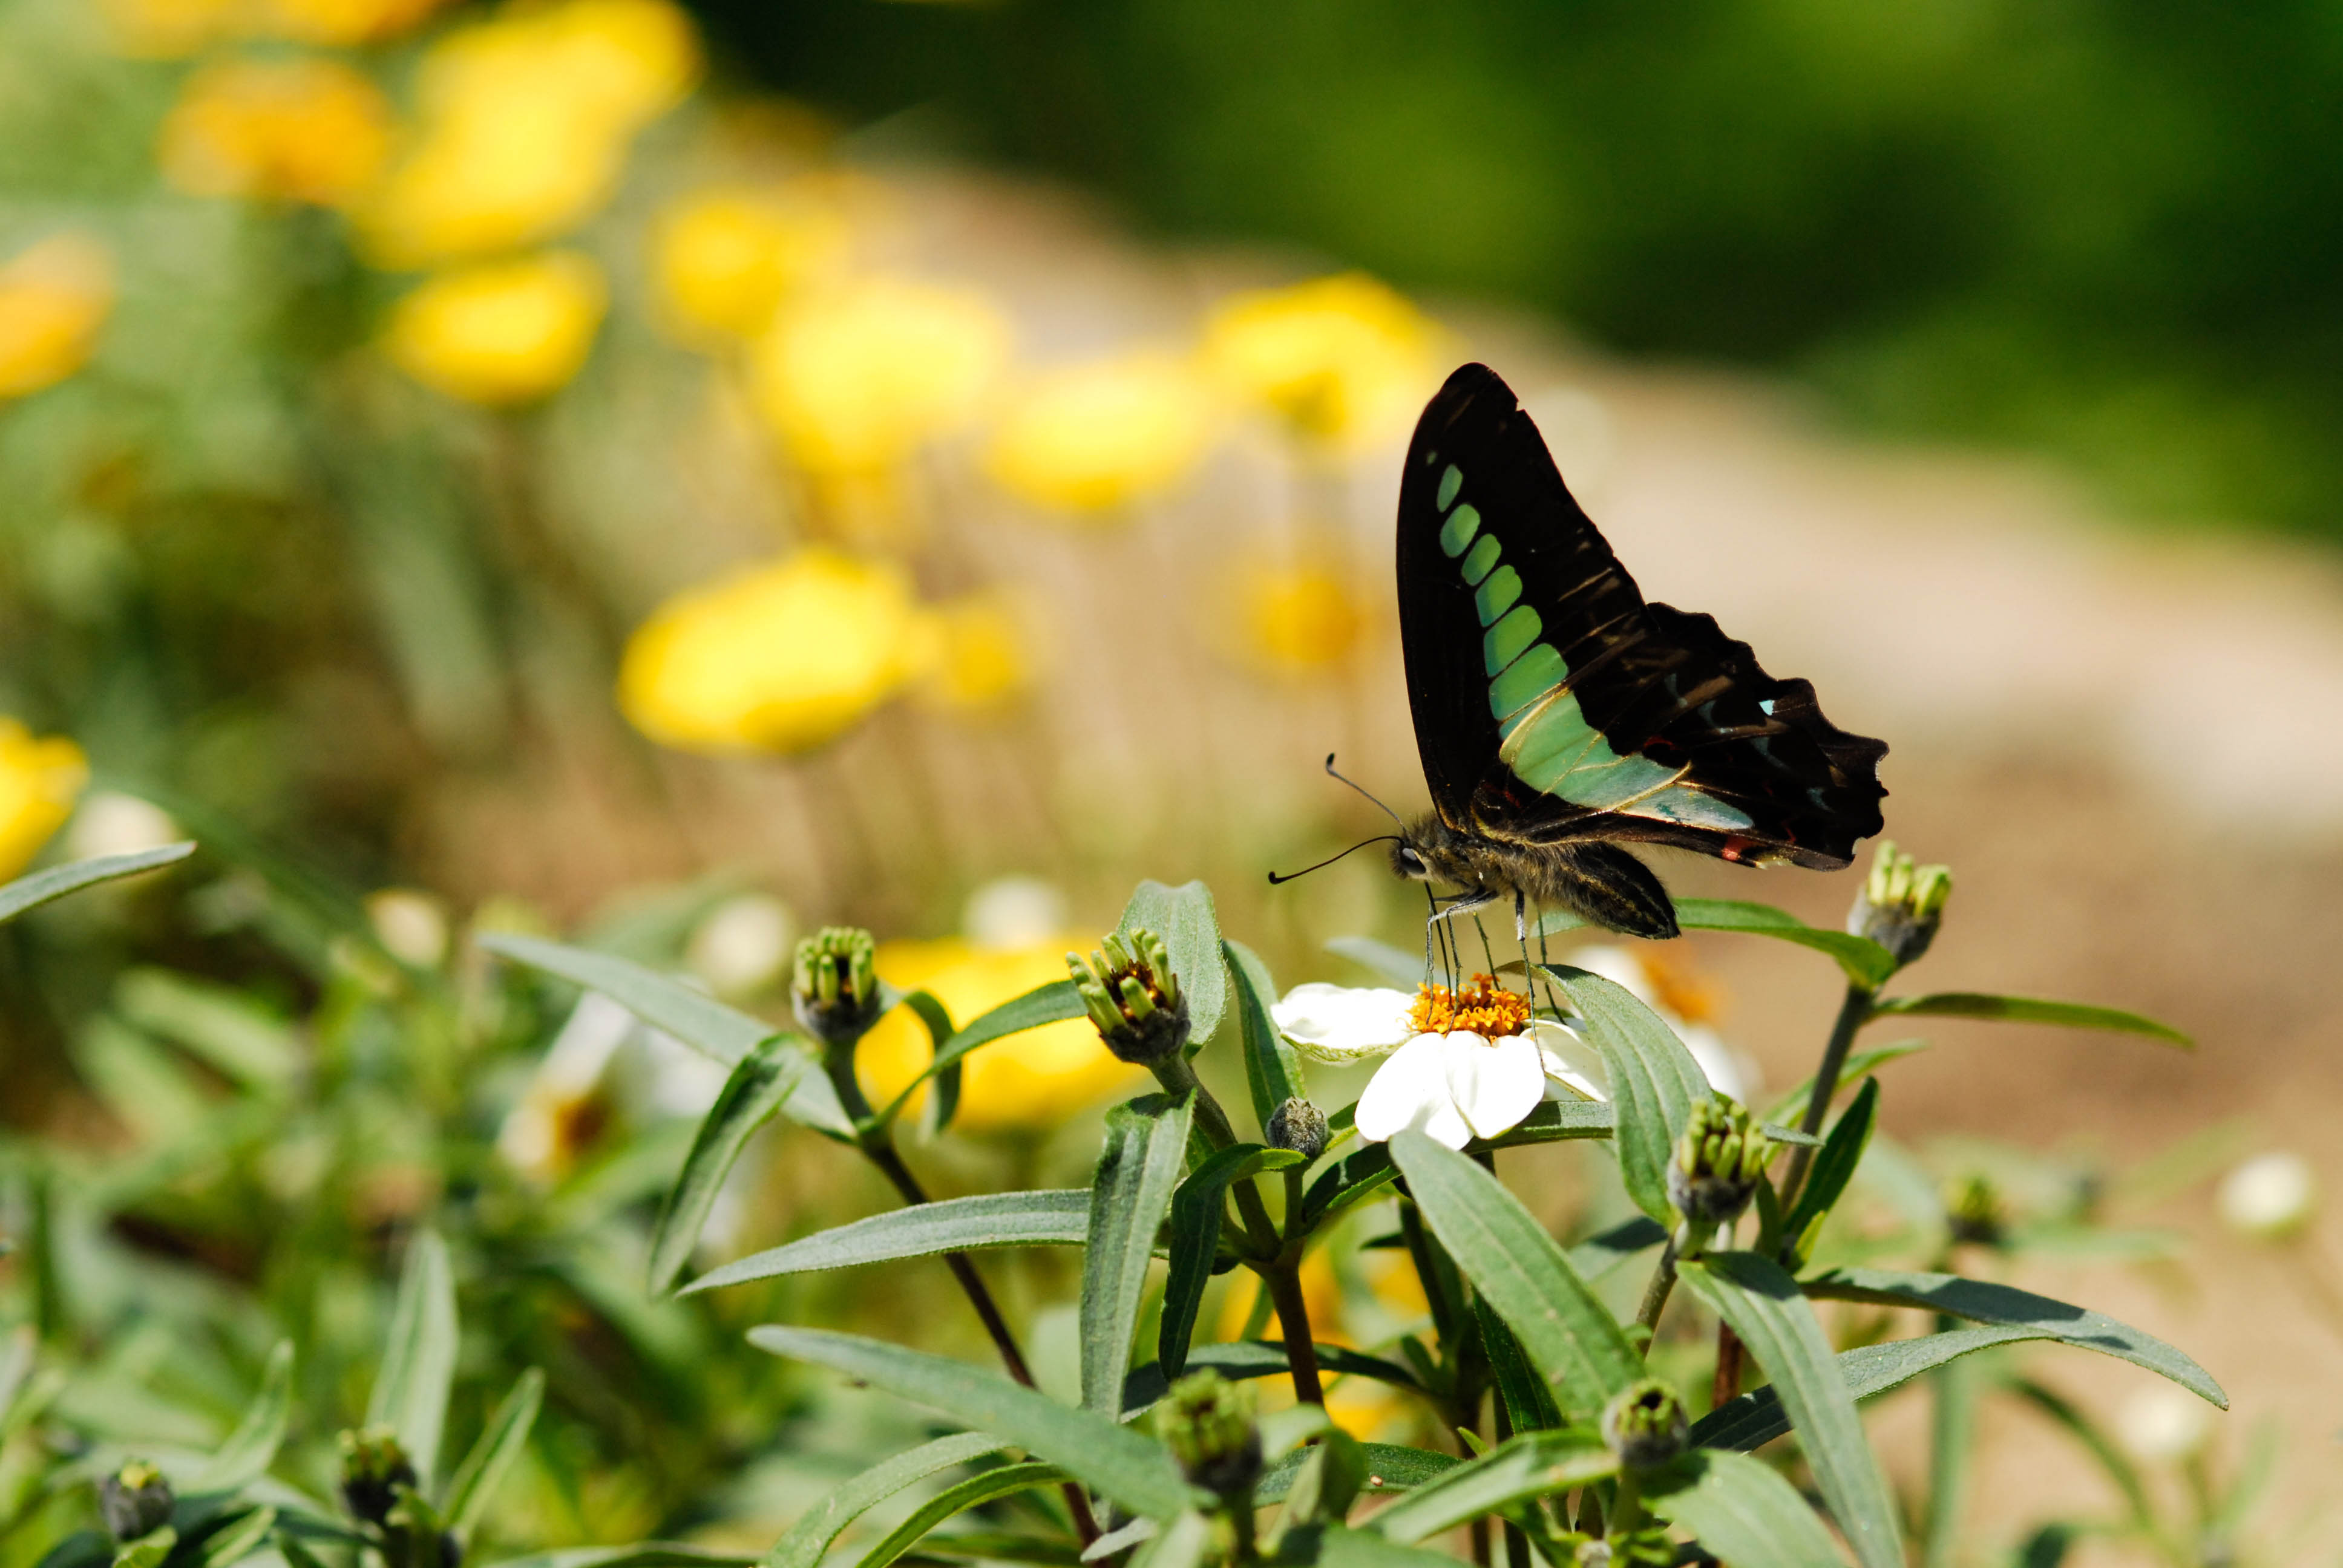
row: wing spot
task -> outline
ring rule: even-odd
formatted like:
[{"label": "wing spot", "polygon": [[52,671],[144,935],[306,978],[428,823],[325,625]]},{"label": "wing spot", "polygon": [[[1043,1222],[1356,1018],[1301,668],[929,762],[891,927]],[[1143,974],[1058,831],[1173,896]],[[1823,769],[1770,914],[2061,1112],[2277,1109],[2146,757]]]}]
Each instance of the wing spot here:
[{"label": "wing spot", "polygon": [[1493,677],[1504,670],[1537,639],[1543,628],[1539,613],[1529,605],[1517,605],[1488,629],[1484,636],[1484,663],[1486,674]]},{"label": "wing spot", "polygon": [[[1459,557],[1473,541],[1480,530],[1481,519],[1475,508],[1469,505],[1457,506],[1443,525],[1439,537],[1443,552],[1452,558]],[[1457,471],[1452,467],[1449,471],[1453,474]]]},{"label": "wing spot", "polygon": [[1445,511],[1455,499],[1463,483],[1462,470],[1452,463],[1441,476],[1434,501],[1437,508]]},{"label": "wing spot", "polygon": [[1493,534],[1483,534],[1474,544],[1462,562],[1461,568],[1464,581],[1470,586],[1477,587],[1497,565],[1501,551],[1499,542]]},{"label": "wing spot", "polygon": [[1479,620],[1484,628],[1491,626],[1519,600],[1522,591],[1522,584],[1518,574],[1511,566],[1501,566],[1476,589],[1475,605]]}]

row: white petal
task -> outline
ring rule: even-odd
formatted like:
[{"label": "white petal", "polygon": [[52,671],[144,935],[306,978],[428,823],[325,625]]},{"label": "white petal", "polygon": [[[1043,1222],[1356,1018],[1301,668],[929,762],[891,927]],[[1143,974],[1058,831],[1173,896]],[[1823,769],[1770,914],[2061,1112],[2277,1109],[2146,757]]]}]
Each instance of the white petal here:
[{"label": "white petal", "polygon": [[1713,1089],[1745,1102],[1752,1097],[1755,1085],[1754,1064],[1723,1040],[1714,1030],[1700,1025],[1678,1025],[1677,1033]]},{"label": "white petal", "polygon": [[1548,1099],[1584,1098],[1604,1101],[1611,1098],[1607,1066],[1594,1048],[1565,1025],[1542,1019],[1532,1025],[1527,1032],[1540,1049],[1543,1069],[1548,1081],[1544,1094]]},{"label": "white petal", "polygon": [[1272,1008],[1272,1017],[1282,1034],[1303,1054],[1329,1063],[1353,1061],[1387,1053],[1408,1040],[1413,1029],[1409,1017],[1414,998],[1393,989],[1343,987],[1322,982],[1297,985]]},{"label": "white petal", "polygon": [[1443,1036],[1423,1033],[1408,1041],[1379,1068],[1355,1106],[1354,1125],[1363,1141],[1382,1142],[1403,1128],[1416,1128],[1448,1147],[1461,1149],[1472,1134],[1451,1096],[1443,1058]]},{"label": "white petal", "polygon": [[1523,1121],[1541,1101],[1545,1075],[1538,1046],[1532,1038],[1521,1034],[1491,1040],[1461,1030],[1447,1036],[1444,1055],[1447,1084],[1458,1111],[1478,1137],[1492,1138]]},{"label": "white petal", "polygon": [[1585,970],[1621,986],[1646,1006],[1658,1007],[1657,995],[1640,960],[1631,950],[1620,946],[1600,945],[1579,948],[1569,954],[1564,961],[1572,966]]}]

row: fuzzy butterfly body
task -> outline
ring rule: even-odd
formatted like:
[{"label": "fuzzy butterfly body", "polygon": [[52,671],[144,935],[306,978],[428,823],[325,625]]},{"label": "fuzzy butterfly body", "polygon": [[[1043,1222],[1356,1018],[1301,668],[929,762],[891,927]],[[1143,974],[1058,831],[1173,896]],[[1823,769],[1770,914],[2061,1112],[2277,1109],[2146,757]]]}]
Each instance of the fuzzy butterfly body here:
[{"label": "fuzzy butterfly body", "polygon": [[1694,849],[1742,864],[1844,868],[1857,840],[1881,831],[1880,741],[1842,732],[1823,717],[1808,682],[1767,676],[1746,644],[1726,638],[1712,618],[1647,602],[1567,488],[1535,427],[1503,380],[1483,366],[1458,369],[1427,407],[1412,442],[1401,491],[1397,547],[1399,599],[1411,707],[1434,813],[1409,829],[1393,857],[1402,874],[1454,882],[1476,903],[1501,897],[1565,909],[1633,935],[1674,936],[1674,907],[1654,876],[1621,845],[1644,842]]}]

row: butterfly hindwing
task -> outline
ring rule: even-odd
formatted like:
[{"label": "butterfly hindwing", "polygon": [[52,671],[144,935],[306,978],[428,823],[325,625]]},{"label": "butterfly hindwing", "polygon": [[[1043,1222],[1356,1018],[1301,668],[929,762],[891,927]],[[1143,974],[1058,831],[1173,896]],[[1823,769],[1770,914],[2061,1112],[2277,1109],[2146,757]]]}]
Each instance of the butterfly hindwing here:
[{"label": "butterfly hindwing", "polygon": [[1483,367],[1463,367],[1427,407],[1412,445],[1401,496],[1398,569],[1405,659],[1420,751],[1437,809],[1453,829],[1526,843],[1586,839],[1665,843],[1754,863],[1785,861],[1828,869],[1848,863],[1855,840],[1881,829],[1875,767],[1885,745],[1834,729],[1823,717],[1805,681],[1774,679],[1708,617],[1647,604],[1564,483],[1534,427],[1503,381]]}]

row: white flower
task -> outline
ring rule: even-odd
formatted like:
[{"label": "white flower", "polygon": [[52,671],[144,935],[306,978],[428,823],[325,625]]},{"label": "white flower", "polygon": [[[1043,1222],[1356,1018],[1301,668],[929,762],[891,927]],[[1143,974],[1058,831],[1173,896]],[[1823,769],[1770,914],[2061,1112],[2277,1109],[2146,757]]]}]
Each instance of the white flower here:
[{"label": "white flower", "polygon": [[1347,1064],[1390,1053],[1408,1041],[1413,1030],[1410,1016],[1414,999],[1405,992],[1390,989],[1350,988],[1313,981],[1295,987],[1272,1008],[1273,1020],[1285,1038],[1302,1054],[1326,1063]]},{"label": "white flower", "polygon": [[1755,1062],[1748,1055],[1726,1043],[1715,1030],[1703,1024],[1688,1022],[1667,1007],[1640,957],[1629,950],[1616,946],[1586,946],[1571,952],[1564,961],[1616,983],[1660,1016],[1678,1036],[1713,1089],[1745,1103],[1754,1098],[1760,1082]]},{"label": "white flower", "polygon": [[2172,1385],[2160,1383],[2143,1388],[2126,1400],[2117,1417],[2117,1430],[2124,1445],[2137,1457],[2153,1462],[2185,1460],[2198,1450],[2209,1435],[2210,1419],[2207,1406],[2196,1396]]},{"label": "white flower", "polygon": [[1574,1091],[1586,1098],[1602,1099],[1608,1081],[1594,1050],[1564,1025],[1541,1019],[1521,1033],[1492,1039],[1467,1030],[1418,1034],[1405,1043],[1378,1070],[1356,1105],[1355,1126],[1363,1141],[1383,1141],[1403,1128],[1414,1128],[1452,1149],[1461,1149],[1473,1137],[1493,1138],[1523,1121],[1544,1098],[1562,1099]]},{"label": "white flower", "polygon": [[2240,1233],[2264,1240],[2282,1239],[2300,1230],[2310,1219],[2316,1198],[2316,1180],[2309,1164],[2299,1155],[2285,1150],[2258,1155],[2231,1171],[2218,1188],[2217,1207],[2224,1222]]}]

